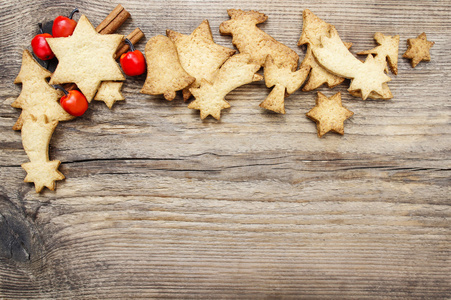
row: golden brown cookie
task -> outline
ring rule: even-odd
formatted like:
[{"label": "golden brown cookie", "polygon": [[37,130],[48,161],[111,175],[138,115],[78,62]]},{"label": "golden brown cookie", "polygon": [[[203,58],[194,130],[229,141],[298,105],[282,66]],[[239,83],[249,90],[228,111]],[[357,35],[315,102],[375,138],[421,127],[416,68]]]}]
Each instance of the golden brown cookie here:
[{"label": "golden brown cookie", "polygon": [[374,38],[379,45],[371,50],[363,51],[356,54],[361,55],[376,54],[375,59],[387,60],[389,66],[393,74],[397,75],[398,71],[398,67],[397,65],[398,59],[399,39],[399,35],[392,36],[386,35],[379,32],[374,34]]},{"label": "golden brown cookie", "polygon": [[[390,90],[387,83],[383,83],[382,86],[382,88],[380,94],[377,92],[372,91],[368,96],[368,98],[375,99],[387,100],[393,98],[393,95]],[[352,96],[361,98],[362,96],[362,94],[360,90],[352,90],[348,92],[352,95]]]},{"label": "golden brown cookie", "polygon": [[368,55],[364,63],[356,58],[347,48],[343,43],[334,27],[330,30],[330,37],[324,36],[321,39],[321,46],[317,47],[312,47],[313,52],[318,62],[327,70],[342,77],[352,79],[348,92],[360,91],[362,99],[366,100],[372,92],[382,95],[384,94],[383,88],[383,84],[392,79],[386,75],[384,70],[386,65],[385,61],[375,59],[372,55]]},{"label": "golden brown cookie", "polygon": [[94,98],[94,100],[101,101],[105,102],[105,103],[110,110],[116,101],[121,101],[125,99],[121,93],[121,89],[124,82],[105,81],[103,82],[102,82]]},{"label": "golden brown cookie", "polygon": [[42,115],[37,118],[32,115],[28,115],[23,124],[21,131],[23,147],[29,158],[30,162],[22,164],[22,167],[26,170],[27,174],[24,180],[26,182],[33,182],[35,185],[35,190],[39,193],[45,186],[51,190],[55,190],[55,181],[65,179],[64,175],[57,170],[61,162],[57,160],[49,161],[48,148],[51,137],[59,121],[49,121],[45,115]]},{"label": "golden brown cookie", "polygon": [[405,58],[411,59],[411,65],[414,69],[418,63],[422,61],[430,61],[431,59],[430,52],[430,48],[436,43],[427,40],[426,34],[424,32],[414,39],[407,39],[407,43],[408,47],[407,51],[403,55],[404,59]]},{"label": "golden brown cookie", "polygon": [[277,66],[283,66],[288,67],[293,71],[296,69],[299,57],[293,50],[276,40],[265,32],[258,28],[256,25],[265,22],[268,18],[265,14],[255,11],[245,11],[237,9],[229,9],[227,12],[231,19],[222,23],[221,24],[219,29],[221,34],[226,35],[232,35],[233,37],[232,43],[236,46],[240,53],[248,53],[254,61],[262,66],[263,66],[268,55],[272,56]]},{"label": "golden brown cookie", "polygon": [[284,98],[278,96],[284,93],[290,94],[293,93],[301,87],[310,70],[310,66],[302,66],[298,71],[294,72],[286,68],[280,67],[276,65],[272,56],[268,55],[264,67],[264,75],[265,83],[268,88],[274,87],[270,94],[268,96],[260,105],[262,107],[283,114],[285,113],[284,104]]},{"label": "golden brown cookie", "polygon": [[165,98],[170,101],[174,99],[177,91],[184,89],[194,82],[196,78],[189,75],[183,68],[180,63],[176,47],[172,41],[167,37],[160,35],[153,37],[146,43],[145,52],[147,64],[147,75],[146,80],[141,91],[141,93],[153,95],[158,95],[163,94]]},{"label": "golden brown cookie", "polygon": [[[345,80],[345,78],[336,75],[323,68],[320,64],[318,64],[312,52],[312,47],[318,47],[321,43],[321,37],[325,36],[329,36],[330,29],[333,28],[331,24],[325,22],[319,18],[309,10],[305,9],[303,12],[303,26],[301,36],[298,42],[298,46],[306,44],[307,46],[307,52],[301,64],[301,68],[310,67],[311,69],[309,76],[306,83],[302,89],[302,91],[311,91],[326,83],[329,88],[337,86]],[[351,47],[351,43],[344,43],[348,49]]]},{"label": "golden brown cookie", "polygon": [[40,192],[45,186],[52,190],[55,188],[55,181],[64,179],[64,176],[58,171],[59,161],[49,161],[48,152],[49,143],[53,132],[58,122],[72,119],[75,117],[65,112],[58,102],[63,93],[49,85],[46,79],[51,76],[50,72],[39,65],[32,57],[29,51],[25,50],[23,54],[21,70],[15,80],[15,83],[22,83],[22,90],[20,96],[12,103],[12,107],[21,108],[22,112],[13,129],[17,130],[21,130],[22,141],[25,152],[31,161],[21,165],[28,172],[24,182],[34,182],[35,186],[36,192]]},{"label": "golden brown cookie", "polygon": [[102,81],[109,81],[126,80],[114,58],[116,50],[123,39],[123,35],[113,34],[98,34],[86,16],[82,15],[72,35],[64,38],[47,38],[46,40],[59,61],[58,65],[50,80],[50,84],[75,83],[90,103],[95,95],[99,86]]},{"label": "golden brown cookie", "polygon": [[22,112],[13,128],[15,130],[20,130],[24,119],[26,119],[28,115],[32,114],[35,116],[46,115],[50,121],[64,121],[73,119],[74,117],[65,111],[58,102],[63,93],[49,85],[46,78],[50,77],[52,73],[45,69],[34,60],[28,50],[24,50],[22,58],[22,65],[19,73],[14,82],[15,84],[22,83],[22,90],[19,96],[11,105],[13,107],[22,109]]},{"label": "golden brown cookie", "polygon": [[245,84],[255,81],[262,80],[262,76],[255,74],[260,68],[259,64],[252,61],[250,55],[246,54],[238,54],[233,56],[223,64],[219,71],[212,84],[204,79],[202,80],[199,88],[191,88],[190,91],[196,99],[188,105],[188,108],[200,110],[201,119],[205,119],[208,115],[212,115],[215,119],[219,120],[221,111],[222,109],[230,107],[230,104],[225,100],[225,96],[234,89]]},{"label": "golden brown cookie", "polygon": [[344,121],[353,115],[353,112],[349,111],[349,110],[342,106],[341,96],[340,92],[328,98],[322,93],[318,92],[317,95],[316,106],[305,115],[317,123],[318,136],[321,137],[329,131],[333,131],[342,135],[344,134]]},{"label": "golden brown cookie", "polygon": [[[231,19],[220,24],[220,33],[224,35],[233,35],[233,43],[241,53],[245,53],[250,55],[252,60],[262,66],[264,66],[268,56],[272,56],[273,64],[277,68],[272,68],[273,71],[284,69],[283,73],[287,74],[291,72],[294,73],[297,69],[299,57],[296,52],[285,45],[279,42],[262,30],[257,27],[257,25],[266,21],[268,17],[264,14],[256,11],[245,11],[237,9],[230,9],[227,11]],[[261,107],[280,113],[284,113],[284,98],[288,93],[287,86],[293,86],[292,81],[294,78],[300,82],[295,85],[300,87],[306,78],[305,69],[301,69],[298,74],[286,76],[279,78],[278,83],[273,89],[267,99],[260,104]],[[270,80],[274,83],[275,73]],[[269,83],[268,87],[275,86]],[[266,72],[265,78],[270,73]],[[283,79],[289,79],[286,83]],[[291,88],[290,92],[295,92]]]},{"label": "golden brown cookie", "polygon": [[190,35],[184,35],[175,31],[169,30],[166,31],[167,36],[173,41],[176,46],[180,63],[184,70],[190,75],[195,77],[196,81],[188,87],[184,89],[183,93],[184,101],[188,100],[191,95],[188,88],[195,87],[199,87],[201,79],[204,79],[212,83],[218,70],[228,58],[232,56],[236,51],[219,45],[214,42],[212,34],[208,20],[204,20]]}]

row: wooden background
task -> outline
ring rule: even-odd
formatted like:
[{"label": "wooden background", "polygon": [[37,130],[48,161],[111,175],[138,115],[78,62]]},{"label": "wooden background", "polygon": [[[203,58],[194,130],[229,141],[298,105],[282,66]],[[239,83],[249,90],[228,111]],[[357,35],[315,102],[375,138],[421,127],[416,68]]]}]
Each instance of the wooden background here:
[{"label": "wooden background", "polygon": [[[28,161],[22,148],[20,133],[10,130],[21,111],[9,107],[22,89],[12,83],[20,68],[22,52],[36,33],[38,22],[48,21],[77,7],[96,25],[119,3],[99,0],[83,1],[22,1],[0,2],[0,299],[207,298],[279,299],[292,298],[367,298],[440,299],[451,298],[450,219],[451,131],[450,127],[451,105],[451,1],[261,1],[129,1],[121,3],[133,15],[117,33],[127,34],[136,27],[141,27],[147,40],[169,28],[188,35],[204,18],[210,21],[215,41],[231,48],[231,37],[219,35],[218,24],[228,19],[226,8],[254,9],[266,13],[270,19],[260,27],[304,57],[303,49],[296,46],[302,27],[302,11],[308,8],[324,20],[336,26],[343,40],[352,43],[353,53],[374,47],[373,34],[377,31],[392,35],[401,34],[399,72],[389,84],[395,98],[388,101],[363,101],[346,93],[348,81],[332,90],[320,88],[328,97],[341,90],[344,105],[356,114],[345,123],[345,135],[329,134],[319,140],[314,123],[304,115],[314,106],[316,93],[298,91],[286,99],[286,115],[274,114],[257,107],[269,92],[262,81],[242,87],[228,95],[232,108],[223,111],[221,122],[211,118],[201,121],[198,112],[187,108],[180,95],[172,102],[139,93],[145,77],[128,78],[123,88],[126,100],[109,110],[102,102],[93,101],[84,117],[59,124],[51,142],[50,157],[62,161],[61,170],[68,179],[58,183],[57,190],[36,194],[32,184],[24,183],[25,172],[19,165]],[[414,70],[401,55],[406,51],[406,38],[413,38],[424,31],[435,44],[431,51],[432,61],[420,63]],[[143,51],[146,40],[136,46]]]}]

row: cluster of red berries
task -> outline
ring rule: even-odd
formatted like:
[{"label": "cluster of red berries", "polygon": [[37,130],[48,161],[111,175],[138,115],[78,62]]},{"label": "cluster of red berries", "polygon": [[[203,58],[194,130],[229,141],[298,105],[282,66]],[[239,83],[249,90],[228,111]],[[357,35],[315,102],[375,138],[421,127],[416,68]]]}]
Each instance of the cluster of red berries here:
[{"label": "cluster of red berries", "polygon": [[[70,13],[69,17],[61,16],[56,17],[53,23],[52,30],[52,34],[44,33],[42,28],[42,24],[38,23],[41,32],[32,39],[31,44],[34,53],[40,60],[49,60],[55,57],[55,56],[46,40],[48,38],[52,38],[67,37],[72,35],[78,22],[72,19],[73,15],[80,10],[76,8]],[[133,44],[127,39],[124,41],[130,46],[130,51],[121,55],[120,60],[121,67],[126,75],[131,76],[135,76],[143,74],[145,72],[146,66],[145,59],[142,53],[134,48]],[[55,88],[62,89],[65,95],[61,97],[60,102],[61,105],[65,111],[74,116],[80,116],[84,114],[88,107],[88,103],[85,96],[80,91],[76,90],[67,91],[60,86],[55,86]]]},{"label": "cluster of red berries", "polygon": [[71,13],[69,17],[62,16],[58,16],[53,22],[52,31],[52,35],[48,33],[44,33],[42,28],[42,24],[39,23],[40,30],[40,34],[37,35],[32,39],[31,44],[34,53],[39,59],[43,60],[47,60],[51,59],[55,56],[48,44],[45,38],[60,37],[66,37],[71,36],[77,24],[78,23],[74,20],[72,18],[75,13],[79,11],[76,7]]}]

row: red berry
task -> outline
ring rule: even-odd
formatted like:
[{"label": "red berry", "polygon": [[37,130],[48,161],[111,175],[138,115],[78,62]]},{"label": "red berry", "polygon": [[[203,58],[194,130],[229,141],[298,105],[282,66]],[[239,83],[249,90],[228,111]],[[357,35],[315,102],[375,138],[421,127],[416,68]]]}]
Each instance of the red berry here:
[{"label": "red berry", "polygon": [[63,16],[59,16],[54,20],[52,30],[53,37],[67,37],[73,34],[73,32],[77,24],[77,22],[76,21]]},{"label": "red berry", "polygon": [[72,19],[73,15],[77,12],[79,12],[78,8],[76,8],[70,13],[69,17],[61,16],[56,17],[53,23],[52,29],[52,33],[54,37],[67,37],[73,34],[73,30],[74,31],[77,24],[77,22],[76,21]]},{"label": "red berry", "polygon": [[120,62],[122,69],[126,75],[131,76],[135,76],[143,74],[145,72],[146,66],[145,59],[143,55],[139,50],[134,50],[136,51],[131,51],[123,54],[121,55]]},{"label": "red berry", "polygon": [[72,90],[68,92],[67,93],[67,94],[61,97],[60,101],[61,105],[65,111],[74,116],[79,116],[83,115],[88,108],[88,103],[86,98],[80,91],[76,90]]},{"label": "red berry", "polygon": [[135,50],[134,46],[130,40],[126,38],[124,42],[129,45],[130,51],[121,55],[120,59],[120,63],[125,74],[129,76],[135,76],[140,75],[144,73],[146,68],[146,64],[145,59],[143,55],[139,50]]},{"label": "red berry", "polygon": [[51,59],[55,56],[51,49],[46,40],[46,38],[52,38],[52,35],[51,35],[47,33],[42,33],[37,35],[32,39],[31,44],[34,53],[39,59],[43,60],[47,60]]}]

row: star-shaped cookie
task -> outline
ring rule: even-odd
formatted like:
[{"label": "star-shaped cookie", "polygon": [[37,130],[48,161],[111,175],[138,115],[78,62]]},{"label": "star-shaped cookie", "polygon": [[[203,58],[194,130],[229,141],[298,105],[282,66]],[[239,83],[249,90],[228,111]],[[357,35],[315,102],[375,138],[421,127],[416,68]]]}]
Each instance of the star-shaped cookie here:
[{"label": "star-shaped cookie", "polygon": [[176,46],[180,62],[185,71],[197,80],[189,87],[184,89],[183,95],[185,102],[191,95],[188,88],[195,87],[199,87],[202,78],[212,83],[218,70],[228,58],[232,56],[236,51],[219,45],[214,42],[212,34],[208,20],[204,20],[190,35],[184,35],[178,32],[170,30],[166,31],[167,36],[173,41]]},{"label": "star-shaped cookie", "polygon": [[58,169],[61,162],[57,160],[45,162],[31,162],[25,163],[21,165],[23,169],[27,172],[24,182],[33,183],[35,184],[35,189],[37,193],[41,192],[44,187],[46,187],[53,191],[55,188],[55,181],[62,180],[66,178]]},{"label": "star-shaped cookie", "polygon": [[418,63],[422,61],[430,61],[431,59],[429,49],[436,43],[427,40],[426,34],[424,32],[414,39],[407,39],[408,49],[403,55],[404,59],[405,58],[411,59],[411,65],[414,69]]},{"label": "star-shaped cookie", "polygon": [[321,137],[329,131],[333,131],[343,135],[344,133],[344,121],[353,115],[354,113],[342,106],[341,93],[339,92],[328,99],[324,94],[318,92],[317,96],[316,105],[314,108],[309,111],[306,115],[311,119],[317,123],[318,136]]},{"label": "star-shaped cookie", "polygon": [[75,83],[85,96],[89,102],[92,100],[101,82],[105,81],[126,80],[113,57],[120,43],[123,39],[123,35],[113,34],[101,34],[97,33],[92,25],[89,21],[86,16],[82,15],[74,31],[73,35],[63,38],[48,38],[46,39],[52,50],[59,61],[58,65],[50,80],[50,84]]},{"label": "star-shaped cookie", "polygon": [[121,87],[122,89],[123,82],[106,81],[102,82],[94,98],[94,100],[101,101],[105,102],[106,106],[111,109],[113,105],[116,101],[124,100],[125,99],[122,94],[121,91]]},{"label": "star-shaped cookie", "polygon": [[366,100],[373,91],[379,95],[383,95],[386,93],[383,89],[385,83],[392,79],[386,75],[384,71],[387,64],[376,59],[371,55],[368,55],[365,61],[361,67],[361,72],[356,72],[352,80],[348,91],[359,91],[360,89],[362,99]]}]

